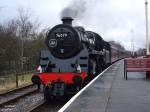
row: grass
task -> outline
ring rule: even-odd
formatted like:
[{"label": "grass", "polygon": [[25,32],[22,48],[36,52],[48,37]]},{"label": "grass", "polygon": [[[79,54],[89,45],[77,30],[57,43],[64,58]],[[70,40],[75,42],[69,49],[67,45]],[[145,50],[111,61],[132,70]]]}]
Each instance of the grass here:
[{"label": "grass", "polygon": [[[0,76],[0,94],[11,90],[16,89],[16,75],[14,74],[9,74],[11,75],[4,76]],[[18,75],[18,86],[21,87],[28,85],[32,83],[31,80],[32,74],[31,73],[27,73],[29,74]]]}]

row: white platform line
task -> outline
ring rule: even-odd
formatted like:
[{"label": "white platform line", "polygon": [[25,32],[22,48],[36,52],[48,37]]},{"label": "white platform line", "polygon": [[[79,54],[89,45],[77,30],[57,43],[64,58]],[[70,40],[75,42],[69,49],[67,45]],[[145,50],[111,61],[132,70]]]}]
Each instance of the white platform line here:
[{"label": "white platform line", "polygon": [[115,64],[116,63],[113,64],[110,66],[97,76],[89,83],[83,88],[75,95],[61,108],[58,112],[64,112],[64,110],[66,110],[75,99],[84,91],[85,91],[86,87],[87,88],[96,80],[101,76],[102,76],[102,74],[108,70],[111,66]]}]

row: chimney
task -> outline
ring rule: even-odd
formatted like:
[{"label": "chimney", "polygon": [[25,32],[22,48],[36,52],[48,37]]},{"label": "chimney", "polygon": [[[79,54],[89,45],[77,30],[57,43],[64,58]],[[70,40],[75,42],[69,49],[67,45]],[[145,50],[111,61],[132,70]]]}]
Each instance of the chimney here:
[{"label": "chimney", "polygon": [[71,17],[64,17],[61,19],[63,23],[64,24],[72,26],[72,24],[73,18]]}]

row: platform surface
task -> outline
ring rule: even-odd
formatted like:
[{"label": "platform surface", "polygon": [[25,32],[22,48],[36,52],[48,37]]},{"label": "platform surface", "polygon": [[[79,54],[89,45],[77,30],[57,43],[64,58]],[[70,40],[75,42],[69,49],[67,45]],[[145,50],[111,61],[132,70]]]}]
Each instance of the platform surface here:
[{"label": "platform surface", "polygon": [[128,80],[125,80],[123,76],[124,71],[123,65],[123,61],[120,61],[116,63],[111,67],[100,77],[84,91],[71,104],[65,111],[66,112],[150,112],[150,80],[147,80],[144,73],[138,73],[136,72],[128,73]]}]

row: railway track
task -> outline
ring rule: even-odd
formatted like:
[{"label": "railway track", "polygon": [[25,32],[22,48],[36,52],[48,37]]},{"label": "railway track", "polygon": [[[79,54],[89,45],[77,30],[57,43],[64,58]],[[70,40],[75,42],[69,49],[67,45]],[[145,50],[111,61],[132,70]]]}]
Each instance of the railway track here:
[{"label": "railway track", "polygon": [[[0,112],[13,112],[14,109],[15,108],[20,105],[18,104],[22,102],[19,101],[23,101],[24,98],[24,101],[27,96],[31,96],[39,93],[40,94],[37,89],[37,87],[32,84],[30,85],[29,85],[25,87],[20,88],[13,91],[10,91],[6,93],[0,94]],[[16,109],[14,112],[17,112]],[[22,107],[21,105],[20,107]]]},{"label": "railway track", "polygon": [[[26,112],[33,112],[34,111],[46,103],[46,102],[43,98],[43,100],[37,102],[33,105],[28,107],[26,110]],[[42,112],[42,111],[41,110],[41,112]]]},{"label": "railway track", "polygon": [[32,93],[27,95],[28,96],[24,96],[12,101],[6,103],[0,106],[0,112],[56,112],[70,99],[66,99],[62,98],[57,100],[55,100],[52,102],[47,102],[45,101],[42,93],[37,91],[36,91]]},{"label": "railway track", "polygon": [[37,91],[36,85],[35,87],[33,84],[20,88],[16,89],[12,91],[10,91],[6,93],[0,94],[0,106],[4,105],[12,101],[20,98],[35,91]]},{"label": "railway track", "polygon": [[43,97],[42,93],[41,93],[37,91],[34,91],[29,93],[25,95],[22,95],[24,96],[18,98],[14,100],[12,100],[0,106],[0,112],[29,112],[33,109],[37,107],[35,106],[39,106],[39,103],[42,103],[43,99]]},{"label": "railway track", "polygon": [[24,89],[29,88],[35,86],[32,84],[28,84],[30,85],[26,85],[26,86],[14,89],[3,93],[0,93],[0,97],[5,95],[13,93]]},{"label": "railway track", "polygon": [[60,98],[47,102],[46,101],[40,105],[33,109],[31,109],[33,110],[29,112],[57,112],[64,104],[65,106],[65,102],[66,104],[68,100],[69,102],[69,100],[72,96],[68,97],[64,97]]},{"label": "railway track", "polygon": [[65,100],[67,99],[62,98],[58,100],[54,100],[53,102],[45,102],[44,97],[42,92],[38,91],[36,86],[31,85],[14,91],[9,92],[5,94],[1,94],[0,97],[0,112],[55,112],[59,110],[69,99]]}]

